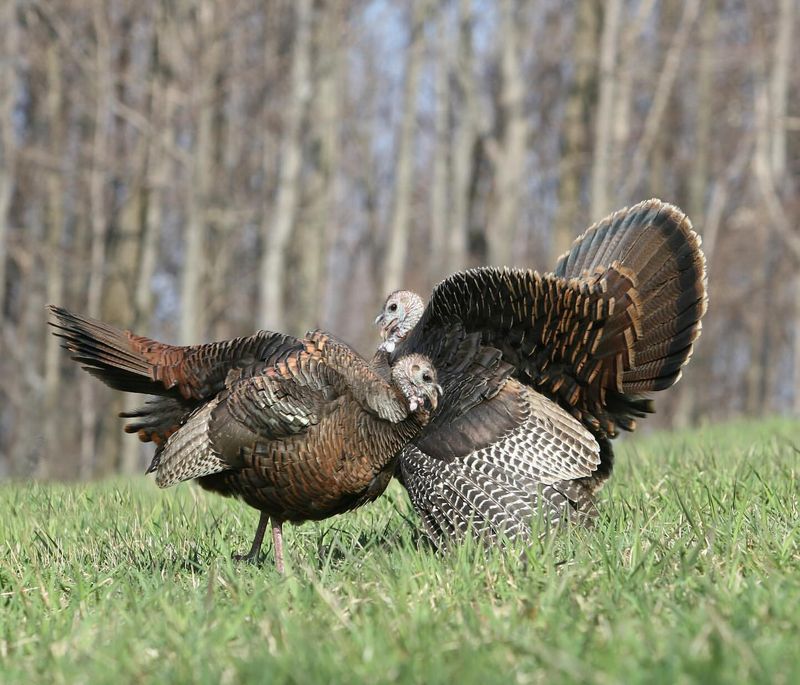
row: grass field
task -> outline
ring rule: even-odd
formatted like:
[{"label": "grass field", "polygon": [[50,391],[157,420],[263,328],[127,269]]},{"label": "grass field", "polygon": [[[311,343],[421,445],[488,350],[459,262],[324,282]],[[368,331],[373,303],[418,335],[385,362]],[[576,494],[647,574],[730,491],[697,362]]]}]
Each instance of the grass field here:
[{"label": "grass field", "polygon": [[777,420],[735,424],[673,436],[636,437],[620,445],[616,474],[602,496],[603,519],[595,530],[570,530],[522,549],[504,552],[467,545],[443,557],[418,542],[404,517],[412,515],[400,488],[353,515],[287,529],[289,574],[283,579],[272,568],[271,549],[262,568],[231,562],[231,553],[246,550],[257,519],[257,512],[186,485],[164,493],[144,478],[87,485],[4,485],[0,491],[0,683],[99,683],[138,682],[413,683],[561,683],[800,682],[800,424]]}]

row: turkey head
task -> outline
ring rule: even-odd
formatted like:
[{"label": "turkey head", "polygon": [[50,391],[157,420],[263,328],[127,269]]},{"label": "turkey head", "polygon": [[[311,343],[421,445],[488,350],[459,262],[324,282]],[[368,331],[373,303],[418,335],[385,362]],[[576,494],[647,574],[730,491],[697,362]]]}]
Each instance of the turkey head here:
[{"label": "turkey head", "polygon": [[407,290],[398,290],[388,296],[380,313],[374,322],[379,328],[380,334],[384,342],[378,348],[389,353],[393,352],[397,343],[405,338],[409,331],[411,331],[420,319],[425,307],[424,301],[418,294]]},{"label": "turkey head", "polygon": [[439,398],[443,392],[442,388],[437,382],[437,375],[432,363],[428,358],[420,354],[410,354],[399,359],[392,368],[391,376],[393,382],[407,400],[410,412],[417,415],[422,424],[426,425],[432,412],[437,409]]}]

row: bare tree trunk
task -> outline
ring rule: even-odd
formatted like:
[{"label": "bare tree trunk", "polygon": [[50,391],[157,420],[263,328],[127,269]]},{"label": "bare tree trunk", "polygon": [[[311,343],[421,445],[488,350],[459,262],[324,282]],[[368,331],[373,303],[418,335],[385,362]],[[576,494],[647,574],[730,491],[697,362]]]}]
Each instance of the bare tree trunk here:
[{"label": "bare tree trunk", "polygon": [[664,64],[656,84],[652,103],[644,125],[644,130],[636,149],[627,176],[627,180],[622,190],[622,195],[628,197],[642,177],[646,161],[652,148],[658,139],[658,135],[671,93],[676,80],[681,60],[693,26],[699,12],[700,6],[699,0],[686,0],[680,22],[670,44]]},{"label": "bare tree trunk", "polygon": [[38,205],[28,216],[29,220],[20,247],[23,254],[18,254],[18,276],[20,284],[20,317],[15,326],[4,326],[0,332],[3,342],[3,374],[8,390],[5,398],[14,408],[14,421],[11,428],[16,438],[10,460],[11,474],[19,478],[43,472],[43,461],[40,412],[43,405],[43,378],[41,372],[42,349],[44,342],[41,332],[43,328],[41,319],[44,306],[45,281],[44,270],[38,248],[46,239],[42,218],[42,208]]},{"label": "bare tree trunk", "polygon": [[296,300],[291,319],[293,330],[304,331],[320,325],[320,316],[324,299],[327,261],[337,229],[336,209],[337,171],[340,156],[339,129],[341,118],[340,94],[343,60],[341,38],[344,24],[341,5],[332,3],[317,10],[314,35],[317,56],[315,96],[311,103],[309,128],[313,136],[312,153],[312,171],[304,193],[306,210],[298,228],[299,237],[294,256],[298,263],[299,281],[296,288]]},{"label": "bare tree trunk", "polygon": [[514,239],[519,221],[527,151],[528,127],[524,109],[525,83],[519,51],[520,28],[516,10],[516,0],[501,0],[502,50],[501,70],[502,78],[501,105],[503,125],[494,166],[495,178],[496,204],[489,225],[489,255],[491,263],[500,266],[511,264]]},{"label": "bare tree trunk", "polygon": [[[161,55],[151,68],[152,80],[150,91],[150,116],[155,122],[153,133],[147,143],[147,162],[145,174],[146,207],[141,230],[141,254],[136,282],[135,297],[137,320],[137,326],[150,325],[154,308],[153,281],[158,261],[158,251],[164,216],[165,190],[170,184],[170,158],[165,152],[170,147],[173,134],[171,128],[177,104],[174,89],[167,81],[167,77],[158,75],[163,68]],[[162,30],[164,25],[158,24],[154,40],[163,41]]]},{"label": "bare tree trunk", "polygon": [[192,157],[191,184],[187,200],[186,248],[181,283],[181,312],[180,339],[186,344],[199,342],[206,329],[205,302],[207,297],[203,284],[207,269],[207,258],[205,245],[208,229],[207,204],[212,185],[214,162],[213,128],[215,108],[215,82],[218,75],[222,50],[220,38],[216,35],[217,5],[211,0],[205,0],[198,8],[195,29],[198,33],[198,44],[204,47],[195,77],[195,88],[192,94],[192,102],[197,118],[194,148]]},{"label": "bare tree trunk", "polygon": [[[789,87],[797,8],[796,0],[779,0],[778,32],[769,86],[770,92],[771,135],[770,166],[777,192],[786,198],[796,189],[789,186],[792,182],[787,171],[787,120]],[[795,258],[794,294],[793,355],[794,382],[793,411],[796,416],[800,416],[800,253]],[[800,231],[795,225],[794,230],[800,245]]]},{"label": "bare tree trunk", "polygon": [[[610,156],[611,163],[609,173],[612,180],[612,186],[618,185],[625,176],[629,161],[629,143],[631,139],[631,123],[633,119],[633,94],[635,68],[641,56],[640,44],[643,32],[656,6],[656,0],[643,0],[639,3],[636,13],[629,22],[624,22],[621,31],[614,102],[612,149]],[[611,206],[618,206],[624,199],[614,196],[611,201]]]},{"label": "bare tree trunk", "polygon": [[[694,224],[705,237],[708,226],[706,220],[709,214],[706,198],[710,190],[711,133],[714,98],[713,85],[713,71],[716,30],[718,19],[716,0],[707,0],[701,8],[699,56],[696,75],[697,104],[695,122],[695,142],[689,176],[688,201],[688,212]],[[709,382],[709,361],[702,347],[694,354],[692,362],[693,370],[677,387],[677,396],[671,425],[676,428],[684,428],[690,425],[698,403],[698,394],[704,384]]]},{"label": "bare tree trunk", "polygon": [[[156,56],[149,68],[150,83],[147,108],[148,118],[153,124],[152,132],[142,140],[142,163],[139,207],[137,212],[138,226],[134,227],[138,249],[137,259],[133,276],[133,319],[130,324],[132,329],[146,334],[150,326],[154,304],[153,291],[153,280],[157,263],[157,251],[162,221],[163,189],[168,182],[167,159],[163,148],[168,145],[170,134],[170,124],[174,110],[173,102],[167,95],[167,87],[159,73],[162,66]],[[140,470],[142,449],[139,441],[126,434],[121,434],[120,460],[122,473],[134,473]],[[131,411],[141,404],[142,397],[126,393],[124,397],[124,411]],[[156,47],[161,27],[157,22],[153,37],[153,53],[157,55]]]},{"label": "bare tree trunk", "polygon": [[4,316],[8,227],[9,221],[9,211],[15,183],[15,162],[16,154],[14,138],[12,114],[17,94],[17,54],[19,42],[19,31],[16,14],[17,10],[16,3],[10,0],[6,0],[0,7],[0,45],[2,49],[0,60],[0,322]]},{"label": "bare tree trunk", "polygon": [[[107,184],[108,146],[110,136],[113,89],[111,70],[112,62],[110,39],[110,29],[103,2],[96,0],[93,13],[96,40],[95,69],[95,97],[94,136],[92,146],[92,166],[89,179],[91,240],[87,300],[87,312],[89,316],[99,319],[105,278],[106,238],[108,221],[105,194]],[[93,379],[85,375],[81,381],[82,413],[81,462],[80,473],[82,478],[88,478],[94,471],[96,456],[96,434],[97,426],[96,387]]]},{"label": "bare tree trunk", "polygon": [[613,137],[613,123],[614,101],[617,85],[617,52],[622,0],[609,0],[605,5],[605,11],[600,50],[599,94],[598,98],[594,153],[591,181],[591,214],[594,220],[600,219],[607,214],[610,208],[609,196],[609,180],[611,145]]},{"label": "bare tree trunk", "polygon": [[790,69],[792,65],[792,51],[794,39],[797,5],[796,0],[779,0],[778,36],[776,41],[773,67],[770,79],[770,94],[772,121],[770,128],[772,132],[771,163],[773,176],[780,181],[784,181],[787,167],[787,122]]},{"label": "bare tree trunk", "polygon": [[[60,304],[63,300],[63,271],[62,236],[65,222],[63,212],[64,193],[62,171],[58,170],[47,177],[47,245],[44,259],[46,270],[46,299],[48,303]],[[55,44],[48,45],[47,58],[47,115],[49,123],[49,144],[52,154],[63,164],[64,125],[65,113],[63,109],[64,98],[61,68]],[[58,339],[53,336],[47,336],[45,342],[44,401],[45,414],[49,417],[55,416],[60,397],[60,347]],[[45,435],[46,455],[57,455],[61,428],[55,420],[45,422]],[[43,460],[41,466],[46,470],[47,460]],[[38,475],[45,476],[45,472],[40,471]]]},{"label": "bare tree trunk", "polygon": [[470,218],[470,190],[473,173],[474,152],[479,128],[472,26],[474,16],[471,6],[471,0],[459,0],[458,11],[458,43],[455,76],[460,91],[459,122],[454,134],[452,172],[452,210],[446,270],[450,272],[463,268],[467,260],[467,240]]},{"label": "bare tree trunk", "polygon": [[94,135],[92,147],[92,166],[90,178],[90,222],[92,230],[91,236],[90,267],[87,297],[87,311],[90,316],[99,317],[101,308],[103,286],[105,279],[106,236],[107,232],[107,211],[105,195],[107,184],[107,166],[109,162],[108,148],[111,126],[111,103],[113,95],[112,90],[110,31],[103,5],[98,1],[95,6],[94,13],[97,45],[96,50],[96,63]]},{"label": "bare tree trunk", "polygon": [[148,183],[145,214],[140,234],[141,252],[135,290],[136,325],[150,325],[154,306],[153,289],[153,280],[157,264],[158,242],[162,223],[163,189],[168,181],[167,176],[168,170],[165,157],[158,143],[150,144]]},{"label": "bare tree trunk", "polygon": [[714,44],[718,19],[717,14],[716,0],[708,0],[703,4],[700,31],[700,52],[697,69],[697,86],[698,104],[696,112],[696,143],[693,149],[693,161],[689,182],[689,202],[688,211],[695,222],[702,227],[704,223],[703,219],[706,212],[706,195],[709,185],[709,175],[713,97],[713,82],[712,75]]},{"label": "bare tree trunk", "polygon": [[431,220],[429,276],[432,281],[438,281],[444,274],[445,243],[450,217],[450,205],[448,196],[449,180],[449,95],[450,53],[447,40],[446,12],[440,9],[436,24],[436,39],[438,44],[434,99],[435,121],[435,135],[432,184],[431,189]]},{"label": "bare tree trunk", "polygon": [[707,260],[707,268],[709,272],[713,271],[714,259],[717,249],[719,230],[722,223],[723,215],[730,193],[730,187],[736,179],[740,178],[751,164],[754,144],[754,135],[750,133],[743,136],[739,142],[738,148],[723,173],[715,174],[707,210],[704,215],[705,219],[701,228],[703,239],[703,250]]},{"label": "bare tree trunk", "polygon": [[389,239],[385,256],[382,285],[382,294],[386,295],[402,285],[409,239],[412,202],[412,176],[414,165],[414,152],[417,93],[424,38],[423,31],[423,18],[425,11],[425,0],[414,0],[411,4],[411,39],[408,51],[403,93],[403,112],[397,146],[393,200]]},{"label": "bare tree trunk", "polygon": [[[794,2],[781,2],[778,24],[778,33],[771,67],[768,71],[768,59],[764,57],[762,66],[757,60],[755,74],[758,85],[756,89],[754,106],[756,125],[756,139],[753,167],[754,174],[767,217],[774,233],[767,236],[767,240],[779,239],[791,253],[796,273],[800,272],[800,235],[785,212],[781,191],[788,190],[789,181],[786,177],[785,131],[788,78],[794,18]],[[759,309],[761,335],[753,345],[760,343],[759,368],[762,378],[768,371],[769,365],[771,313],[771,296],[775,286],[771,282],[774,270],[771,261],[767,261],[763,290],[765,301]],[[793,354],[795,381],[800,381],[797,361],[800,356],[800,299],[796,299],[800,292],[799,277],[795,276],[796,281],[792,284],[795,298]],[[794,390],[793,409],[800,410],[800,394],[795,383]]]},{"label": "bare tree trunk", "polygon": [[[772,298],[775,286],[772,281],[775,252],[770,253],[770,243],[775,238],[779,238],[790,252],[795,265],[795,271],[800,270],[800,234],[795,230],[785,212],[777,185],[777,180],[773,173],[772,139],[773,135],[769,88],[765,85],[759,85],[756,89],[755,101],[756,125],[756,142],[753,163],[755,175],[768,221],[774,233],[766,236],[764,280],[761,291],[764,298],[754,316],[758,316],[757,333],[751,334],[751,346],[755,351],[748,378],[748,390],[754,389],[768,371],[769,363]],[[760,407],[758,403],[760,397],[748,404],[748,410],[755,413]],[[754,395],[755,389],[747,395]]]},{"label": "bare tree trunk", "polygon": [[580,212],[583,171],[588,164],[591,133],[590,120],[592,110],[592,95],[597,79],[595,66],[598,47],[599,19],[599,5],[593,0],[578,0],[576,10],[576,25],[574,41],[574,78],[566,97],[562,138],[562,149],[559,165],[558,211],[555,220],[550,264],[555,264],[557,258],[569,248],[584,219]]},{"label": "bare tree trunk", "polygon": [[[214,210],[209,243],[214,246],[208,262],[206,315],[208,326],[206,335],[213,339],[222,339],[233,334],[231,326],[253,328],[255,316],[248,300],[249,282],[255,287],[257,276],[232,282],[231,275],[241,269],[249,269],[258,263],[258,256],[253,252],[238,259],[239,237],[255,215],[248,201],[250,195],[245,180],[252,177],[252,168],[248,165],[249,149],[255,147],[254,138],[263,137],[263,130],[254,136],[250,122],[245,119],[252,85],[242,74],[250,64],[252,46],[248,39],[248,26],[231,20],[225,41],[225,58],[220,66],[226,80],[218,89],[221,101],[217,109],[215,135],[218,139],[215,192],[224,199]],[[274,78],[274,72],[268,73],[258,69],[259,89]],[[229,311],[232,299],[245,305],[234,312]],[[265,10],[264,24],[270,23],[269,10]],[[258,56],[262,55],[264,48],[259,44]],[[280,3],[273,3],[275,9],[280,10]]]},{"label": "bare tree trunk", "polygon": [[[262,237],[264,248],[261,261],[259,323],[267,329],[282,331],[286,328],[284,293],[287,248],[297,213],[299,177],[302,158],[302,129],[311,93],[310,77],[312,0],[299,0],[295,5],[295,31],[292,58],[291,87],[282,137],[281,165],[274,211],[270,217],[265,204],[262,219]],[[265,168],[271,163],[272,159],[264,159]],[[266,59],[271,59],[271,53],[266,53]]]},{"label": "bare tree trunk", "polygon": [[[762,92],[760,98],[761,106],[756,105],[758,142],[756,150],[760,160],[760,168],[769,169],[770,181],[766,184],[774,188],[777,203],[781,205],[781,194],[786,168],[784,119],[786,112],[786,95],[788,80],[788,67],[790,56],[791,8],[781,7],[782,12],[778,24],[778,39],[775,44],[775,51],[767,86]],[[779,286],[775,275],[784,249],[777,231],[769,231],[764,227],[766,231],[762,272],[763,282],[759,295],[761,302],[754,312],[756,324],[752,342],[757,355],[749,370],[753,376],[752,391],[747,394],[754,399],[747,408],[750,415],[764,415],[771,412],[769,401],[774,350],[774,342],[777,336],[775,309],[775,291]],[[785,11],[789,12],[788,22],[782,23],[787,18]]]}]

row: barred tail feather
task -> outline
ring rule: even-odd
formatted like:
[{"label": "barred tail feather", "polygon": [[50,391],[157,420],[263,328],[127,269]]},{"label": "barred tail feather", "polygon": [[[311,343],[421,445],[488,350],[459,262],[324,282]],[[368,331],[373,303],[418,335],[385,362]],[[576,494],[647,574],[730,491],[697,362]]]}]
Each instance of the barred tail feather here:
[{"label": "barred tail feather", "polygon": [[586,277],[603,270],[623,268],[634,277],[639,308],[639,334],[634,346],[634,365],[622,374],[622,392],[634,394],[665,389],[676,382],[691,355],[693,344],[700,335],[702,318],[707,306],[705,258],[700,247],[701,240],[687,217],[678,207],[653,199],[617,212],[589,228],[559,260],[554,274],[565,278]]}]

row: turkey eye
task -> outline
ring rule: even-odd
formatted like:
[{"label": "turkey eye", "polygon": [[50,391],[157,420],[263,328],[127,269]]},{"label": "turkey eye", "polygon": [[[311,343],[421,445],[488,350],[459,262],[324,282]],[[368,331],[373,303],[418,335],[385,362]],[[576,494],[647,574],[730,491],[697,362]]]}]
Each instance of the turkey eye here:
[{"label": "turkey eye", "polygon": [[430,374],[426,372],[426,373],[423,374],[422,378],[424,382],[431,382],[432,380],[432,378]]},{"label": "turkey eye", "polygon": [[393,303],[388,307],[389,311],[393,312],[397,310],[397,304],[395,303]]}]

